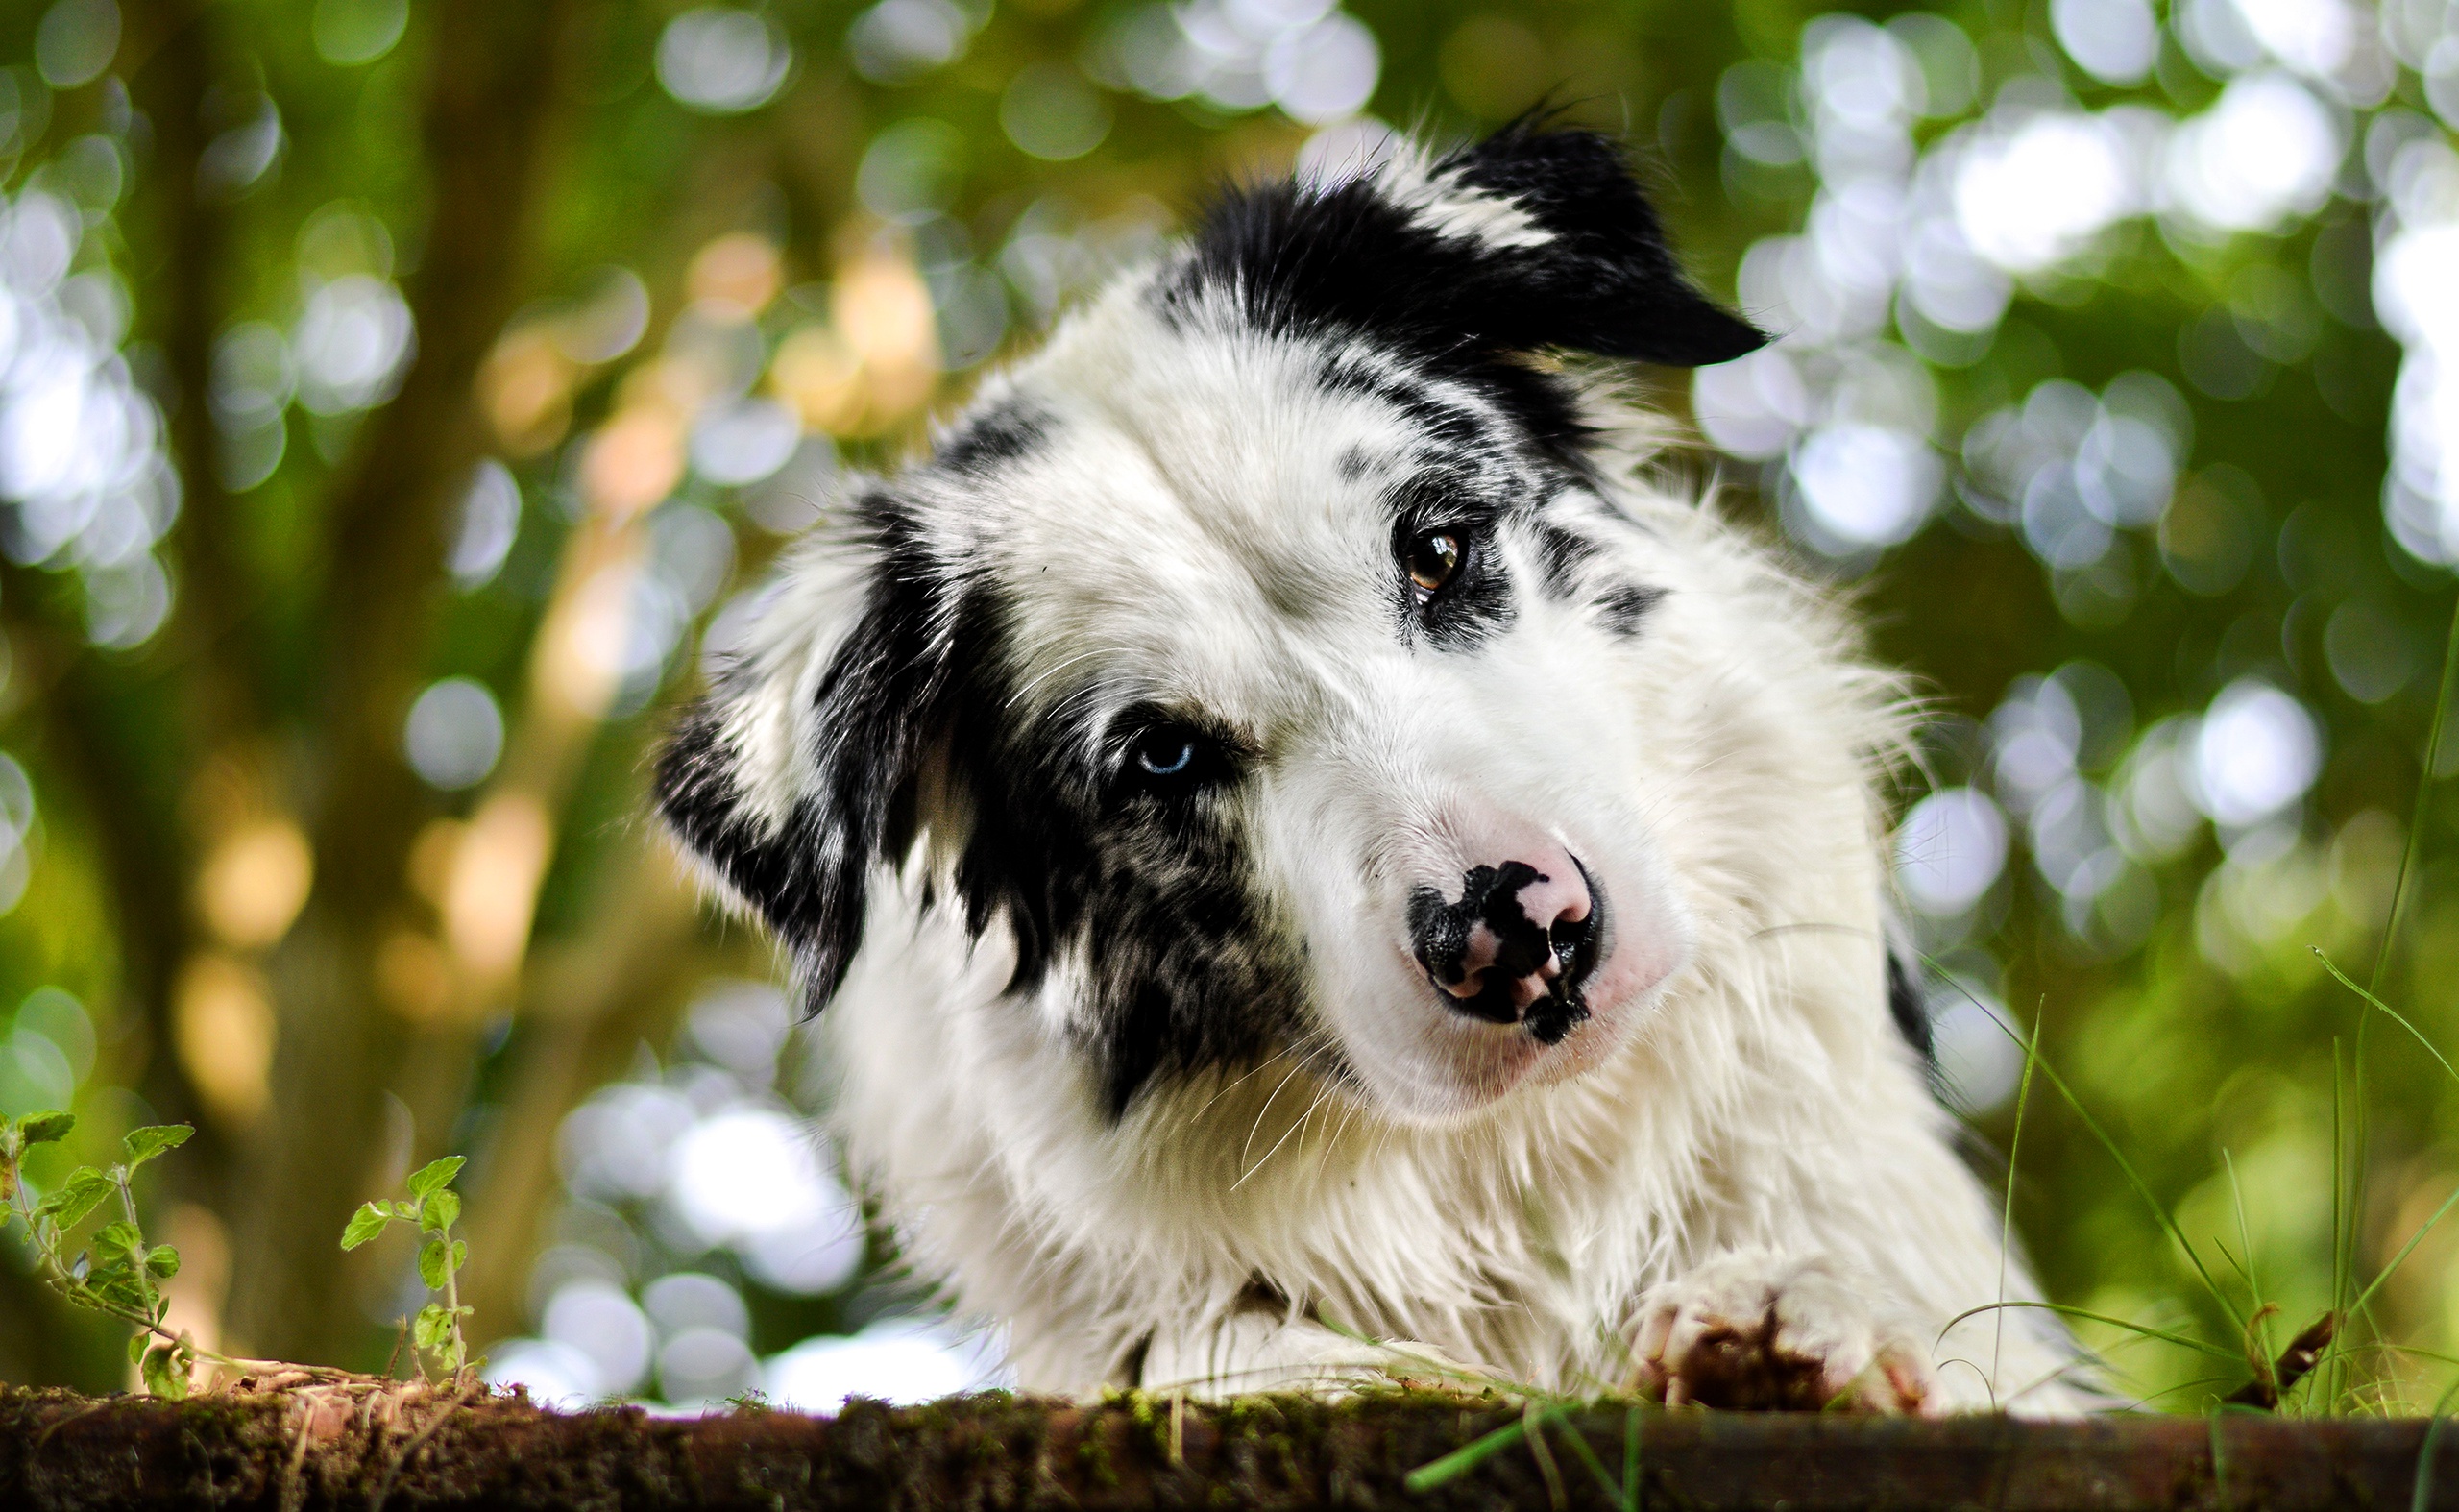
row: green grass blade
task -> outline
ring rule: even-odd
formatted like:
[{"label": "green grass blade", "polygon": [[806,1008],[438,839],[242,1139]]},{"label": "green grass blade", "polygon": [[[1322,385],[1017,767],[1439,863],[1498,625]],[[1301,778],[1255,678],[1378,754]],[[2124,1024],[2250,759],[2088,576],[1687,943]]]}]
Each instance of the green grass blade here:
[{"label": "green grass blade", "polygon": [[1621,1499],[1621,1512],[1642,1512],[1643,1495],[1641,1475],[1642,1435],[1643,1421],[1643,1409],[1635,1403],[1626,1409],[1623,1465],[1623,1493]]},{"label": "green grass blade", "polygon": [[1520,1442],[1528,1431],[1529,1420],[1522,1417],[1497,1427],[1455,1451],[1412,1471],[1404,1478],[1404,1487],[1412,1493],[1422,1493],[1448,1483],[1489,1458]]},{"label": "green grass blade", "polygon": [[2373,990],[2357,985],[2343,972],[2320,947],[2312,947],[2312,951],[2332,977],[2365,1001],[2373,1011],[2380,1012],[2408,1033],[2435,1061],[2455,1083],[2459,1083],[2459,1069],[2410,1021],[2381,1001]]},{"label": "green grass blade", "polygon": [[2231,1362],[2242,1362],[2242,1354],[2188,1336],[2067,1305],[2030,1301],[2006,1301],[1978,1305],[1958,1314],[1938,1330],[1941,1337],[1959,1323],[1983,1312],[2005,1308],[2029,1308],[2051,1311],[2063,1316],[2082,1318],[2125,1329],[2141,1336],[2166,1342]]},{"label": "green grass blade", "polygon": [[2397,938],[2409,881],[2420,855],[2449,708],[2455,687],[2459,687],[2459,604],[2454,604],[2425,756],[2390,908],[2370,980],[2372,988],[2377,992]]},{"label": "green grass blade", "polygon": [[1558,1408],[1546,1415],[1558,1419],[1564,1436],[1576,1455],[1588,1469],[1607,1497],[1618,1503],[1625,1500],[1625,1490],[1609,1473],[1576,1424]]},{"label": "green grass blade", "polygon": [[[2124,1177],[2186,1258],[2212,1296],[2242,1332],[2246,1320],[2210,1273],[2197,1251],[2115,1142],[2044,1055],[2035,1058],[2038,1069],[2116,1163]],[[2003,1033],[2022,1043],[2014,1031],[1958,983],[1958,989],[1991,1018]],[[1936,961],[1925,955],[1921,959],[1944,980],[1956,981]]]},{"label": "green grass blade", "polygon": [[[2046,1012],[2038,1010],[2025,1047],[2026,1052],[2009,1145],[2002,1218],[2001,1249],[1996,1292],[1998,1301],[2007,1301],[2007,1279],[2012,1241],[2012,1212],[2022,1137],[2037,1059],[2040,1029]],[[1999,1376],[2002,1370],[2005,1315],[2002,1310],[1994,1321],[1993,1356],[1988,1386],[1994,1407],[1997,1399]]]},{"label": "green grass blade", "polygon": [[2233,1164],[2233,1154],[2224,1147],[2222,1152],[2230,1188],[2236,1220],[2244,1252],[2244,1260],[2241,1268],[2248,1283],[2252,1313],[2258,1315],[2265,1304],[2255,1267],[2255,1257],[2240,1183]]},{"label": "green grass blade", "polygon": [[2427,1221],[2412,1235],[2401,1249],[2376,1275],[2352,1305],[2357,1307],[2364,1307],[2388,1279],[2441,1221],[2459,1206],[2459,1189],[2455,1189]]},{"label": "green grass blade", "polygon": [[[2411,881],[2422,853],[2454,688],[2459,686],[2459,604],[2455,602],[2446,641],[2446,655],[2436,694],[2423,766],[2420,775],[2394,890],[2366,990],[2361,994],[2370,1011],[2360,1013],[2352,1066],[2355,1093],[2355,1129],[2349,1182],[2346,1274],[2352,1284],[2361,1240],[2360,1228],[2370,1172],[2371,1110],[2365,1097],[2366,1061],[2372,1010],[2389,1012],[2377,996],[2398,940]],[[2342,1309],[2342,1317],[2350,1327],[2364,1308],[2361,1302]]]},{"label": "green grass blade", "polygon": [[2454,1396],[2459,1394],[2459,1380],[2455,1380],[2434,1406],[2420,1450],[2411,1501],[2411,1512],[2429,1512],[2431,1504],[2434,1455],[2447,1419],[2446,1415]]}]

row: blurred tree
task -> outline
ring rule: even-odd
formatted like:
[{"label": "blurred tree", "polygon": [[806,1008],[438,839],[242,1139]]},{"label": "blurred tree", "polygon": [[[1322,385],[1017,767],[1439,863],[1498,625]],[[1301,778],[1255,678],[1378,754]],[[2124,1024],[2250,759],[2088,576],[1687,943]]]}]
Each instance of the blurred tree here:
[{"label": "blurred tree", "polygon": [[[1882,646],[1937,691],[1899,854],[1908,917],[1949,976],[1934,999],[1952,1093],[2003,1146],[2020,1061],[1997,1020],[2028,1024],[2225,1280],[2209,1297],[2073,1112],[2036,1087],[2023,1139],[2017,1210],[2058,1297],[2137,1320],[2175,1311],[2223,1337],[2255,1292],[2316,1312],[2403,1244],[2459,1180],[2459,1097],[2404,1036],[2358,1021],[2307,946],[2364,975],[2384,931],[2418,785],[2459,539],[2459,338],[2445,291],[2459,218],[2459,12],[2445,0],[2084,0],[1895,7],[1262,0],[495,5],[462,0],[55,0],[0,13],[0,1112],[73,1098],[97,1145],[134,1121],[196,1119],[157,1202],[190,1258],[176,1302],[190,1326],[252,1352],[372,1364],[416,1299],[406,1250],[334,1251],[350,1208],[436,1154],[471,1154],[472,1299],[482,1338],[554,1328],[547,1304],[672,1351],[733,1305],[662,1272],[709,1270],[743,1283],[762,1353],[903,1306],[877,1275],[787,1266],[725,1212],[677,1207],[668,1150],[771,1151],[769,1114],[808,1086],[782,1028],[711,983],[770,974],[763,946],[703,915],[640,817],[643,755],[781,541],[817,517],[840,467],[890,464],[970,382],[1228,176],[1355,164],[1399,124],[1459,136],[1546,102],[1633,145],[1694,268],[1785,339],[1660,397],[1726,452],[1724,494],[1871,604]],[[2430,812],[2395,997],[2429,1035],[2459,1029],[2447,816]],[[0,1265],[0,1378],[114,1384],[118,1351]],[[2434,1236],[2373,1303],[2390,1334],[2447,1344],[2452,1248]],[[2147,1392],[2191,1382],[2193,1359],[2106,1335]]]}]

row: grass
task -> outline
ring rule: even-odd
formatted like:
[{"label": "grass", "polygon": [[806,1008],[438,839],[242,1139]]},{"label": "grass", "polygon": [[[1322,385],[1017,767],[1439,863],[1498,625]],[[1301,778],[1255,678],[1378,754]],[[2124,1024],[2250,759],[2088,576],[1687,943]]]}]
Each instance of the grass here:
[{"label": "grass", "polygon": [[[2371,1161],[2372,1123],[2367,1078],[2376,1015],[2404,1031],[2458,1087],[2459,1067],[2414,1023],[2380,995],[2410,908],[2459,674],[2459,605],[2454,605],[2421,771],[2391,894],[2366,984],[2360,986],[2318,946],[2312,952],[2330,977],[2352,995],[2358,1006],[2351,1045],[2334,1036],[2330,1194],[2331,1307],[2318,1328],[2328,1326],[2329,1336],[2302,1380],[2308,1384],[2292,1408],[2318,1415],[2401,1406],[2388,1371],[2369,1369],[2368,1356],[2430,1357],[2430,1352],[2389,1343],[2373,1306],[2384,1284],[2459,1204],[2457,1188],[2371,1278],[2362,1280],[2362,1225]],[[2099,1144],[2241,1337],[2240,1347],[2258,1386],[2284,1368],[2285,1358],[2276,1359],[2268,1325],[2279,1308],[2265,1298],[2232,1152],[2221,1152],[2242,1256],[2214,1239],[2214,1247],[2242,1283],[2252,1310],[2244,1312],[2119,1145],[2040,1051],[2041,1013],[2026,1036],[1992,1015],[2024,1050],[2024,1066],[2009,1151],[2004,1234],[2010,1239],[2014,1179],[2034,1075],[2042,1075]],[[1998,1306],[2036,1305],[2206,1354],[2236,1357],[2240,1352],[2169,1329],[2055,1305],[2007,1302]],[[2432,1410],[2437,1422],[2459,1389],[2456,1378]],[[1932,961],[1941,980],[1955,980]]]}]

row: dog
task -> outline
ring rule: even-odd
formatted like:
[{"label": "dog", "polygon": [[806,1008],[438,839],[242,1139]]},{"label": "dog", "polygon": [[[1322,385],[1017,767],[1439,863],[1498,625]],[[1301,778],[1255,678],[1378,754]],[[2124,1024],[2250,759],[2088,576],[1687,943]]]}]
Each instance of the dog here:
[{"label": "dog", "polygon": [[656,776],[664,821],[716,890],[764,920],[791,958],[840,1081],[829,1118],[913,1266],[965,1312],[998,1321],[1024,1387],[1239,1391],[1479,1373],[1559,1391],[1620,1385],[1721,1407],[2079,1410],[2075,1352],[2034,1294],[1925,1076],[1927,1032],[1911,973],[1888,951],[1887,788],[1910,729],[1904,680],[1867,663],[1847,614],[1652,465],[1665,428],[1625,398],[1631,360],[1683,368],[1736,358],[1765,339],[1687,280],[1625,157],[1602,135],[1524,123],[1447,155],[1409,149],[1364,172],[1227,191],[1181,244],[1066,315],[1039,352],[987,380],[926,458],[892,477],[859,480],[788,558],[743,640],[671,736]]}]

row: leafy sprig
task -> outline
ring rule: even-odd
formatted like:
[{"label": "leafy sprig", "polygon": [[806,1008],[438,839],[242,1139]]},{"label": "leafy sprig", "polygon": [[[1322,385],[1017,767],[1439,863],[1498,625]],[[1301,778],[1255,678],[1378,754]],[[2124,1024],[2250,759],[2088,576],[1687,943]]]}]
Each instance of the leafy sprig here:
[{"label": "leafy sprig", "polygon": [[[0,1122],[0,1222],[12,1217],[27,1228],[39,1276],[53,1290],[70,1303],[135,1325],[128,1352],[151,1393],[177,1401],[185,1396],[198,1358],[245,1364],[196,1347],[186,1332],[173,1333],[166,1326],[168,1304],[159,1283],[178,1274],[180,1259],[174,1246],[149,1244],[142,1231],[132,1185],[135,1170],[184,1143],[194,1133],[189,1125],[148,1126],[129,1132],[122,1141],[122,1159],[107,1167],[76,1166],[56,1188],[37,1199],[22,1179],[22,1162],[28,1149],[64,1139],[76,1126],[72,1113],[44,1110]],[[69,1233],[116,1196],[119,1213],[90,1234],[83,1251],[68,1255]]]},{"label": "leafy sprig", "polygon": [[428,1290],[443,1293],[442,1300],[424,1305],[412,1322],[412,1340],[419,1349],[436,1356],[448,1374],[457,1375],[469,1364],[462,1322],[474,1310],[458,1301],[457,1274],[467,1264],[468,1245],[450,1232],[460,1214],[461,1199],[450,1186],[465,1163],[464,1157],[452,1156],[433,1161],[407,1177],[408,1199],[365,1202],[352,1218],[341,1240],[342,1250],[351,1251],[375,1240],[398,1223],[410,1226],[422,1237],[417,1268]]}]

